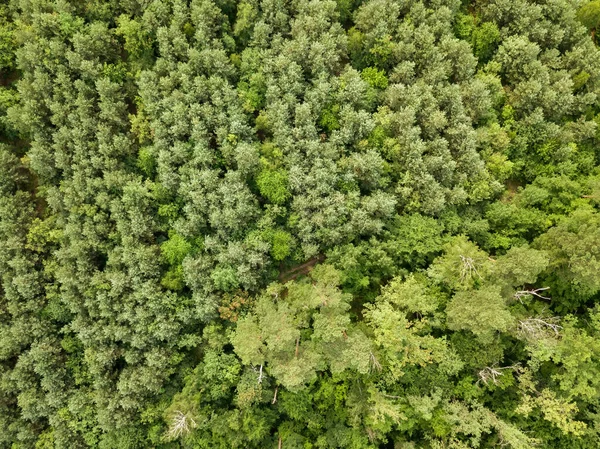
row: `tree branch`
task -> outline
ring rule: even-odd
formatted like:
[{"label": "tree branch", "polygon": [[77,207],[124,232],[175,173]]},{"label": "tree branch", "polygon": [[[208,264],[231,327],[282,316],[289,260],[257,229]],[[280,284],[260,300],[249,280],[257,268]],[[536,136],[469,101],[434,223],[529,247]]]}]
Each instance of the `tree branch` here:
[{"label": "tree branch", "polygon": [[547,300],[551,300],[551,298],[549,297],[543,296],[543,295],[539,293],[550,289],[550,287],[544,287],[542,288],[535,289],[529,290],[523,290],[515,292],[514,296],[518,301],[522,303],[522,298],[528,296],[535,296],[539,298]]},{"label": "tree branch", "polygon": [[264,377],[263,372],[263,365],[261,364],[260,366],[258,380],[258,384],[261,384]]},{"label": "tree branch", "polygon": [[559,330],[563,328],[559,324],[558,326],[559,318],[557,317],[553,317],[549,318],[529,318],[524,320],[520,320],[518,330],[521,335],[529,338],[538,339],[551,334],[555,337],[559,337]]}]

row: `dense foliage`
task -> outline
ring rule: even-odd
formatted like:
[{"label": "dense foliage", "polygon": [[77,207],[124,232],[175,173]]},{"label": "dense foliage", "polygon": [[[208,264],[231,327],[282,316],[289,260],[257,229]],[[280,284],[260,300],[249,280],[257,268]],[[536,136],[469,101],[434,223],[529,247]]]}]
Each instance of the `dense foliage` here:
[{"label": "dense foliage", "polygon": [[0,13],[0,448],[22,449],[247,448],[392,448],[396,449],[535,448],[600,448],[600,55],[597,47],[600,1],[571,0],[3,0]]}]

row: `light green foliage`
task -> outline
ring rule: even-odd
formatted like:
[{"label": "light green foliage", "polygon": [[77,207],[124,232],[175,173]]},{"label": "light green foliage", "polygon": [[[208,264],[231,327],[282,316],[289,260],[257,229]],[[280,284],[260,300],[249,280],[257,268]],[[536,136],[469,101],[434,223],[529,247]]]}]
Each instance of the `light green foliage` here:
[{"label": "light green foliage", "polygon": [[261,194],[264,197],[273,204],[283,204],[290,197],[290,193],[288,189],[288,178],[286,172],[282,170],[276,170],[264,169],[259,173],[256,181]]},{"label": "light green foliage", "polygon": [[118,25],[116,33],[124,38],[125,41],[124,48],[132,57],[137,58],[148,57],[147,53],[151,50],[151,39],[148,32],[144,28],[143,23],[133,20],[122,14],[117,21]]},{"label": "light green foliage", "polygon": [[339,113],[340,109],[339,105],[335,104],[323,110],[319,123],[320,126],[329,133],[340,128],[339,117]]},{"label": "light green foliage", "polygon": [[488,277],[492,262],[487,254],[481,250],[464,236],[459,236],[452,239],[445,247],[445,253],[433,262],[428,271],[429,276],[437,282],[452,289],[467,290],[482,284]]},{"label": "light green foliage", "polygon": [[331,370],[336,371],[358,366],[362,372],[366,372],[368,364],[369,348],[362,344],[359,330],[350,328],[348,297],[338,290],[339,274],[331,267],[325,265],[316,268],[310,275],[315,284],[303,283],[288,283],[285,287],[276,285],[270,287],[271,293],[258,299],[254,313],[250,314],[241,320],[232,339],[234,349],[244,364],[260,366],[259,381],[262,382],[262,375],[270,374],[285,388],[292,391],[297,391],[316,379],[317,371],[332,365]]},{"label": "light green foliage", "polygon": [[500,32],[495,22],[489,22],[477,23],[476,17],[470,14],[458,14],[454,28],[456,36],[471,43],[474,55],[482,62],[487,62],[492,56],[500,40]]},{"label": "light green foliage", "polygon": [[516,287],[523,286],[527,284],[534,285],[538,277],[548,266],[550,261],[546,252],[533,249],[526,247],[518,247],[514,246],[506,254],[498,258],[493,265],[492,270],[499,284],[506,284],[512,287]]},{"label": "light green foliage", "polygon": [[389,367],[392,377],[396,379],[404,375],[403,366],[410,365],[424,366],[430,363],[442,361],[445,346],[443,341],[434,339],[430,336],[419,336],[418,332],[421,323],[412,323],[408,321],[403,311],[395,310],[392,304],[384,301],[368,308],[365,314],[369,325],[373,328],[374,340],[375,345],[379,348],[384,359]]},{"label": "light green foliage", "polygon": [[190,253],[192,246],[184,237],[176,233],[172,233],[167,241],[161,244],[161,252],[165,260],[171,265],[177,265],[182,263],[186,255]]},{"label": "light green foliage", "polygon": [[183,269],[181,265],[178,265],[168,270],[165,274],[161,280],[161,285],[166,288],[174,291],[178,291],[183,289],[185,285]]},{"label": "light green foliage", "polygon": [[56,225],[55,220],[51,218],[41,221],[38,217],[31,222],[31,223],[27,237],[27,241],[26,248],[41,253],[45,251],[59,242],[62,236],[62,232],[55,227]]},{"label": "light green foliage", "polygon": [[456,15],[454,28],[457,36],[458,37],[465,40],[469,40],[472,35],[473,31],[475,27],[475,17],[470,14],[462,14],[460,13]]},{"label": "light green foliage", "polygon": [[210,276],[216,288],[222,291],[227,292],[234,290],[239,287],[240,283],[236,270],[230,265],[226,264],[222,264],[215,267]]},{"label": "light green foliage", "polygon": [[411,274],[406,280],[402,281],[395,279],[390,282],[382,291],[381,298],[397,306],[401,309],[411,313],[430,314],[436,310],[439,304],[439,299],[433,292],[429,291],[424,283]]},{"label": "light green foliage", "polygon": [[496,46],[500,41],[500,32],[496,24],[492,22],[485,22],[473,30],[472,38],[474,53],[481,61],[488,61],[492,56]]},{"label": "light green foliage", "polygon": [[292,237],[288,232],[281,230],[276,230],[272,235],[272,245],[271,254],[275,260],[282,260],[289,256],[291,251]]},{"label": "light green foliage", "polygon": [[505,332],[509,330],[514,321],[506,305],[505,301],[500,294],[499,289],[490,287],[490,289],[469,291],[460,291],[455,293],[446,308],[447,321],[449,329],[456,330],[469,330],[485,342],[489,342],[496,331]]},{"label": "light green foliage", "polygon": [[392,229],[378,239],[374,238],[356,245],[352,244],[336,248],[328,253],[328,258],[337,267],[343,270],[343,282],[345,286],[355,292],[363,294],[369,291],[370,287],[384,283],[401,272],[403,267],[423,267],[430,263],[443,247],[441,234],[443,227],[437,220],[417,214],[401,216],[396,219]]},{"label": "light green foliage", "polygon": [[156,168],[156,161],[151,153],[148,149],[141,148],[138,156],[137,165],[144,174],[145,175],[150,178],[155,174]]},{"label": "light green foliage", "polygon": [[361,72],[361,76],[367,83],[373,87],[381,89],[385,89],[388,85],[388,80],[386,76],[384,71],[379,70],[373,67],[367,67]]}]

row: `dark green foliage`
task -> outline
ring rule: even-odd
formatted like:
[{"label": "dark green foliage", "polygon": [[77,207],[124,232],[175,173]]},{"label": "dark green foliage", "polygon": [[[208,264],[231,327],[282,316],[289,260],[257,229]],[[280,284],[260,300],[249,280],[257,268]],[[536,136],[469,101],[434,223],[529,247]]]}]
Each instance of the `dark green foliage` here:
[{"label": "dark green foliage", "polygon": [[496,23],[490,22],[477,23],[477,18],[469,14],[458,14],[455,25],[455,33],[460,38],[470,42],[473,48],[474,55],[477,56],[480,62],[484,63],[490,60],[500,41],[500,32]]},{"label": "dark green foliage", "polygon": [[599,1],[462,0],[243,0],[70,1],[12,0],[0,4],[0,449],[234,448],[363,449],[571,448],[600,448],[600,211],[600,52],[595,45],[600,11]]},{"label": "dark green foliage", "polygon": [[16,37],[14,33],[14,24],[11,16],[10,5],[3,1],[0,5],[0,70],[5,75],[13,69],[15,68],[15,61]]},{"label": "dark green foliage", "polygon": [[581,7],[577,13],[578,18],[589,30],[596,31],[600,23],[600,1],[591,1],[586,3]]},{"label": "dark green foliage", "polygon": [[474,54],[478,57],[480,61],[486,62],[490,59],[497,45],[500,41],[500,33],[496,24],[492,22],[485,22],[473,30],[472,38]]}]

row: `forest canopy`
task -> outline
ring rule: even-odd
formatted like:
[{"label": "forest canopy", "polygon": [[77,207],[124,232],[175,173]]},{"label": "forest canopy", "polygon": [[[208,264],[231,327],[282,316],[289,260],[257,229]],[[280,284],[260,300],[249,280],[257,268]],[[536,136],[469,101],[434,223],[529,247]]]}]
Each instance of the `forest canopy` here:
[{"label": "forest canopy", "polygon": [[600,448],[600,101],[599,0],[2,0],[0,10],[0,448],[13,449],[231,449],[378,449],[558,448],[595,449]]}]

